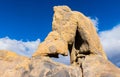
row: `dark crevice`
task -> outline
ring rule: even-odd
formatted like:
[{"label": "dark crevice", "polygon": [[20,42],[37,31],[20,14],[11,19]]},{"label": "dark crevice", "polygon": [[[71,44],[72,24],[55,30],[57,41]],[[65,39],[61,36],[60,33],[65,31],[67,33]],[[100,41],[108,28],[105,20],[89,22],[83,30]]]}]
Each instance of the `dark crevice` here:
[{"label": "dark crevice", "polygon": [[79,54],[88,55],[92,54],[91,53],[89,50],[84,52],[79,52]]},{"label": "dark crevice", "polygon": [[81,62],[80,67],[82,73],[82,77],[84,77],[83,71],[84,73],[83,69],[82,64]]},{"label": "dark crevice", "polygon": [[[77,28],[75,37],[74,46],[76,51],[78,51],[78,52],[76,56],[77,60],[76,58],[76,62],[80,67],[82,75],[82,77],[84,77],[84,73],[83,75],[84,70],[82,65],[84,60],[86,56],[91,54],[90,50],[88,49],[90,48],[86,48],[89,47],[89,43],[85,40],[87,39],[84,39],[81,37],[85,35],[81,35],[81,34],[78,30],[78,28]],[[80,47],[84,46],[83,45],[87,47],[85,48],[88,50],[83,51],[80,50]],[[72,46],[71,45],[71,47],[72,47]]]},{"label": "dark crevice", "polygon": [[68,44],[68,49],[70,54],[72,51],[73,44]]},{"label": "dark crevice", "polygon": [[58,54],[47,54],[46,56],[57,58],[59,58]]},{"label": "dark crevice", "polygon": [[81,46],[84,42],[84,41],[81,36],[77,28],[76,32],[75,41],[75,49],[78,50],[79,50]]},{"label": "dark crevice", "polygon": [[85,55],[81,56],[78,58],[85,59]]}]

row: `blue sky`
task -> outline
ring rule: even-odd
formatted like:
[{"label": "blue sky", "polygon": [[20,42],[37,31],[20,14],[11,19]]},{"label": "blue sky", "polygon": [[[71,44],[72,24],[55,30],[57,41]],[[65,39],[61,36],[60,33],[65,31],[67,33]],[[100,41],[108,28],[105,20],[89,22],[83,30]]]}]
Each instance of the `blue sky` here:
[{"label": "blue sky", "polygon": [[[106,53],[109,59],[115,64],[119,66],[120,66],[120,59],[118,59],[118,58],[120,54],[120,48],[119,50],[120,44],[120,34],[119,36],[120,30],[120,0],[74,0],[76,1],[70,0],[0,0],[0,49],[4,49],[13,51],[23,55],[27,55],[28,56],[34,52],[41,40],[42,42],[47,35],[52,29],[52,24],[53,10],[53,6],[62,5],[66,5],[70,7],[73,10],[79,11],[83,13],[87,16],[91,18],[95,25],[99,25],[97,26],[98,30],[98,33],[101,39],[101,42]],[[69,58],[65,59],[68,60],[68,59]]]},{"label": "blue sky", "polygon": [[0,37],[3,37],[8,36],[11,38],[20,40],[21,39],[25,40],[23,41],[31,40],[35,40],[38,38],[40,38],[43,42],[44,38],[48,35],[46,34],[51,31],[51,25],[53,13],[53,6],[60,5],[68,5],[72,10],[76,10],[81,12],[85,14],[87,16],[91,16],[89,17],[95,18],[95,17],[99,18],[99,30],[101,31],[111,29],[113,26],[118,24],[119,22],[120,24],[120,8],[119,10],[120,4],[119,6],[120,1],[118,0],[79,0],[75,1],[71,0],[0,0],[0,29],[1,27],[0,33]]}]

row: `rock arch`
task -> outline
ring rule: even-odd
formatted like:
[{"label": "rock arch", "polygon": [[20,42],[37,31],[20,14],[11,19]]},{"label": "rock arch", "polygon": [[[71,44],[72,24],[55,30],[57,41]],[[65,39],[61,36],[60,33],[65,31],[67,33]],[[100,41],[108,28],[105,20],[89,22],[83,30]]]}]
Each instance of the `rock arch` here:
[{"label": "rock arch", "polygon": [[43,56],[58,57],[58,54],[65,55],[65,56],[68,55],[68,49],[70,52],[70,56],[71,64],[75,63],[79,63],[77,59],[83,56],[84,58],[87,54],[88,55],[92,54],[101,56],[105,59],[107,59],[105,54],[100,43],[99,38],[93,24],[92,23],[90,19],[85,16],[81,13],[76,11],[71,11],[71,9],[69,7],[65,6],[55,6],[54,9],[54,15],[53,19],[52,26],[53,31],[50,32],[46,38],[45,41],[40,44],[37,50],[33,55],[33,57],[36,56]]}]

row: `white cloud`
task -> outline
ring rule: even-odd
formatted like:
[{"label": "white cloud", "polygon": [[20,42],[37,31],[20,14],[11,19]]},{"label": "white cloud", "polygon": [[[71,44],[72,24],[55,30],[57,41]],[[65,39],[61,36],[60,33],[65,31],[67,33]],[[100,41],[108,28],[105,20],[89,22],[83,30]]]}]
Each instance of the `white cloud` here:
[{"label": "white cloud", "polygon": [[40,42],[40,40],[38,39],[35,41],[29,41],[25,42],[16,40],[15,39],[11,39],[8,37],[4,37],[6,38],[0,38],[0,50],[9,50],[17,53],[22,55],[29,56],[29,58],[36,49],[37,49],[38,45]]},{"label": "white cloud", "polygon": [[92,22],[94,25],[96,29],[96,31],[100,30],[98,28],[99,20],[96,16],[95,18],[88,17]]},{"label": "white cloud", "polygon": [[109,59],[114,63],[119,66],[120,66],[119,63],[120,65],[120,33],[119,35],[120,31],[120,24],[118,25],[113,28],[113,29],[105,31],[100,32],[99,34],[101,41],[101,42],[106,53]]}]

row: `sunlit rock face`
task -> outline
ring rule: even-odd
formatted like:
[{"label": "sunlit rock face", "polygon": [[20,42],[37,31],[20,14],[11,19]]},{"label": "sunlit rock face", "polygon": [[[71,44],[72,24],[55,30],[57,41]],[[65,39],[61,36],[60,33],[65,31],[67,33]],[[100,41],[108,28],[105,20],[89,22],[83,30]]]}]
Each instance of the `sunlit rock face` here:
[{"label": "sunlit rock face", "polygon": [[76,55],[81,54],[93,54],[103,56],[106,60],[106,56],[104,52],[100,43],[100,41],[97,34],[93,24],[92,23],[90,19],[85,16],[81,13],[76,11],[71,11],[71,9],[69,7],[65,6],[55,6],[54,9],[54,13],[52,25],[52,30],[54,30],[50,32],[44,41],[39,46],[37,50],[33,55],[33,56],[37,56],[42,55],[44,56],[47,55],[55,57],[53,56],[58,56],[58,54],[64,55],[68,55],[68,51],[70,52],[71,58],[71,63],[74,63],[75,61]]},{"label": "sunlit rock face", "polygon": [[[83,76],[86,77],[104,77],[108,76],[109,77],[110,75],[114,77],[119,76],[119,72],[120,72],[118,68],[117,68],[107,60],[106,54],[105,54],[100,42],[99,38],[93,24],[89,18],[85,16],[81,13],[76,11],[72,11],[69,7],[65,6],[55,6],[54,9],[54,13],[52,25],[52,30],[48,35],[43,43],[47,42],[48,41],[52,40],[52,41],[48,43],[50,44],[52,42],[52,43],[57,40],[57,42],[60,38],[62,41],[60,42],[64,42],[64,44],[62,48],[62,46],[59,46],[61,49],[65,49],[63,54],[63,51],[58,52],[57,50],[59,50],[57,46],[55,46],[60,44],[61,43],[54,45],[54,46],[56,50],[57,51],[51,52],[50,47],[52,46],[47,46],[47,49],[50,49],[46,52],[47,51],[41,51],[42,47],[40,46],[39,46],[37,51],[35,52],[33,56],[46,56],[42,54],[41,53],[48,54],[47,55],[47,56],[54,57],[58,57],[58,54],[66,55],[67,52],[67,55],[69,50],[70,56],[70,61],[72,65],[80,67],[82,71],[81,71]],[[51,32],[53,33],[51,38]],[[67,51],[66,48],[63,48],[66,47],[67,47]],[[44,46],[47,45],[46,43]],[[57,33],[57,38],[56,36]],[[68,46],[65,46],[64,45],[66,45]],[[53,40],[51,39],[55,39]]]},{"label": "sunlit rock face", "polygon": [[[81,13],[76,11],[72,11],[68,6],[55,6],[54,9],[54,13],[52,25],[52,30],[48,35],[45,40],[41,43],[36,51],[32,56],[33,57],[29,58],[23,56],[17,55],[17,54],[10,51],[1,50],[0,53],[0,62],[1,66],[0,71],[0,77],[120,77],[120,69],[116,67],[111,63],[107,59],[99,40],[99,38],[93,24],[92,23],[90,19],[85,16]],[[70,65],[66,65],[56,62],[55,62],[50,58],[52,57],[56,57],[54,58],[60,57],[57,55],[61,55],[65,56],[70,55],[70,60],[71,64]],[[62,59],[63,61],[66,59]]]}]

